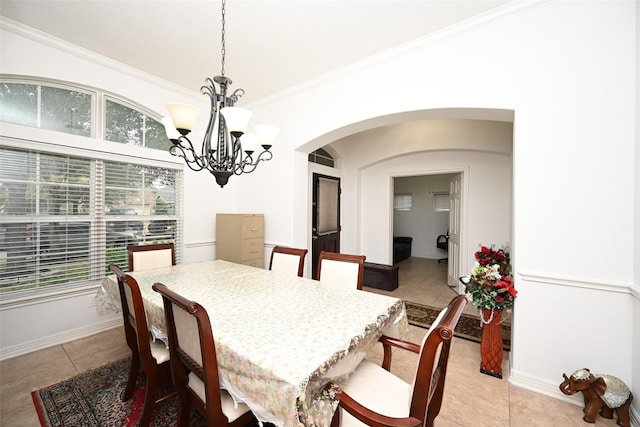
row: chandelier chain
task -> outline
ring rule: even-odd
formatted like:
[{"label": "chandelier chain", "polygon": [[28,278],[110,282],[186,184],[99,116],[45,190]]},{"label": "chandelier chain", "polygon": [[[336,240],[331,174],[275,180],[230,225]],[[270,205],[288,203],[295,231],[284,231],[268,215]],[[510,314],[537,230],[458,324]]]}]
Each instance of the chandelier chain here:
[{"label": "chandelier chain", "polygon": [[221,15],[221,24],[222,22],[221,31],[221,75],[224,76],[225,74],[225,56],[226,52],[225,33],[225,17],[226,9],[225,11],[226,0],[222,0]]}]

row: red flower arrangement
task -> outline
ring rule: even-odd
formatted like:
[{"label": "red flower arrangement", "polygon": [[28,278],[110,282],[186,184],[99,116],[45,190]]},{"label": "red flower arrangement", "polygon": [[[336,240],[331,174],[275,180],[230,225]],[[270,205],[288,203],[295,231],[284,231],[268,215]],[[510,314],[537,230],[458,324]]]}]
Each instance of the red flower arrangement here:
[{"label": "red flower arrangement", "polygon": [[517,290],[514,288],[511,273],[510,256],[507,250],[501,248],[496,250],[491,247],[482,246],[475,254],[476,264],[470,275],[468,283],[466,285],[466,291],[470,294],[472,304],[478,308],[499,309],[507,309],[513,307],[514,301],[517,296]]}]

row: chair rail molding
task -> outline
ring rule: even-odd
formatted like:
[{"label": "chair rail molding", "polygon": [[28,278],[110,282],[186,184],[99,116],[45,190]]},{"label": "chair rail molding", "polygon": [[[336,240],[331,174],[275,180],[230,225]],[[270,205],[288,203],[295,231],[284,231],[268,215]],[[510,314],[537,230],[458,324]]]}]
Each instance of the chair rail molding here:
[{"label": "chair rail molding", "polygon": [[577,277],[556,276],[533,272],[518,272],[515,274],[522,279],[528,281],[556,285],[595,290],[631,294],[636,298],[640,299],[640,288],[632,283],[613,282],[601,281],[596,281],[592,279]]}]

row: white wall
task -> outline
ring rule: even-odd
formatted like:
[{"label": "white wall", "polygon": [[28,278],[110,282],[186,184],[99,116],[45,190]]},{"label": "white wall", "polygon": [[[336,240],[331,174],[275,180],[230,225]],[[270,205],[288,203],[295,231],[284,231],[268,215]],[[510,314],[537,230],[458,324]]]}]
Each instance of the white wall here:
[{"label": "white wall", "polygon": [[62,294],[3,307],[0,311],[0,347],[2,359],[41,349],[53,345],[74,340],[122,325],[122,315],[108,312],[100,312],[97,308],[94,299],[96,288],[90,288],[70,295]]},{"label": "white wall", "polygon": [[[375,128],[343,138],[331,144],[338,156],[342,168],[353,177],[343,181],[343,200],[358,200],[358,209],[343,210],[343,249],[350,240],[355,244],[355,253],[364,253],[371,262],[388,263],[392,262],[391,241],[393,228],[392,213],[393,178],[412,175],[462,173],[465,193],[462,224],[464,231],[461,247],[461,264],[464,268],[463,276],[473,265],[472,255],[479,244],[509,244],[511,240],[511,214],[513,125],[509,122],[483,120],[428,119],[416,120]],[[422,111],[413,114],[429,117],[434,111]],[[431,244],[435,247],[435,237],[446,230],[446,221],[443,230],[434,235]]]},{"label": "white wall", "polygon": [[[463,171],[466,183],[465,190],[467,204],[462,212],[464,217],[462,226],[465,238],[461,258],[461,265],[465,266],[460,275],[467,274],[473,263],[472,255],[480,243],[487,245],[509,243],[511,227],[510,219],[511,191],[511,160],[509,156],[488,153],[440,150],[440,151],[411,154],[383,161],[362,171],[360,193],[363,211],[368,213],[361,216],[359,221],[361,246],[368,259],[372,262],[390,263],[391,257],[390,248],[379,243],[383,233],[389,233],[390,225],[390,209],[381,208],[388,205],[391,198],[389,186],[391,176],[417,170],[428,171],[457,170]],[[487,198],[485,188],[492,188],[496,197]],[[435,245],[435,238],[431,244]]]},{"label": "white wall", "polygon": [[[638,312],[639,286],[638,219],[637,152],[637,16],[635,1],[588,2],[554,1],[511,4],[475,25],[470,22],[335,73],[324,79],[250,106],[258,118],[282,128],[276,159],[254,174],[233,180],[221,191],[206,174],[185,175],[185,260],[214,253],[214,212],[234,210],[265,212],[267,241],[286,243],[308,242],[308,169],[305,153],[355,133],[388,124],[428,118],[429,113],[454,114],[449,108],[491,109],[514,111],[513,138],[512,244],[515,278],[519,293],[513,323],[510,382],[564,399],[557,389],[562,373],[582,367],[613,374],[638,387]],[[197,102],[156,82],[31,40],[3,31],[1,35],[2,72],[41,75],[86,83],[129,95],[133,99],[159,111],[167,100]],[[370,219],[367,193],[374,165],[363,163],[359,169],[341,169],[345,199],[354,201],[354,210],[345,218],[344,250],[371,250],[365,231],[388,227],[389,218]],[[82,319],[76,312],[48,309],[40,317],[69,316]],[[21,328],[14,320],[28,316],[12,316],[10,327]],[[385,255],[373,250],[372,259],[383,259]],[[615,348],[603,343],[612,343],[612,329],[616,332]],[[640,399],[635,399],[635,414],[640,413]],[[477,236],[478,241],[487,241],[494,236]],[[616,201],[615,211],[604,201]],[[5,309],[0,322],[5,325]]]},{"label": "white wall", "polygon": [[[636,4],[626,1],[594,2],[551,1],[525,4],[524,8],[467,28],[432,38],[389,57],[373,59],[301,90],[269,101],[271,114],[286,114],[292,126],[286,136],[305,152],[355,133],[391,123],[415,119],[415,112],[461,107],[514,110],[512,208],[507,214],[513,219],[512,248],[516,285],[520,292],[513,321],[512,382],[564,399],[557,389],[562,373],[586,366],[598,372],[611,372],[629,383],[640,375],[632,353],[640,338],[632,323],[638,303],[638,285],[633,279],[640,260],[632,235],[639,217],[633,201],[636,133]],[[373,252],[372,259],[386,258],[370,245],[386,246],[388,242],[369,242],[364,234],[388,226],[388,213],[373,212],[367,201],[367,170],[342,169],[344,199],[355,200],[355,207],[344,217],[343,250]],[[307,205],[306,168],[295,164],[293,194],[295,207]],[[593,343],[611,342],[612,327],[618,336],[614,353]],[[299,220],[293,237],[306,235],[308,225]],[[375,190],[389,193],[389,184],[379,180]],[[617,201],[614,214],[600,196]],[[363,156],[376,150],[358,151]],[[612,229],[611,214],[617,224]]]}]

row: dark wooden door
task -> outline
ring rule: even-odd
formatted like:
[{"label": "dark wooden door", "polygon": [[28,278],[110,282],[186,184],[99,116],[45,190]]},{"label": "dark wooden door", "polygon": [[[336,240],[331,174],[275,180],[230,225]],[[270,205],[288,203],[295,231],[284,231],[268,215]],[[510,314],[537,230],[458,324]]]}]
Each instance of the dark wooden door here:
[{"label": "dark wooden door", "polygon": [[340,253],[340,195],[341,191],[339,178],[313,173],[313,180],[312,231],[312,258],[313,278],[317,277],[318,256],[321,251],[335,252]]}]

